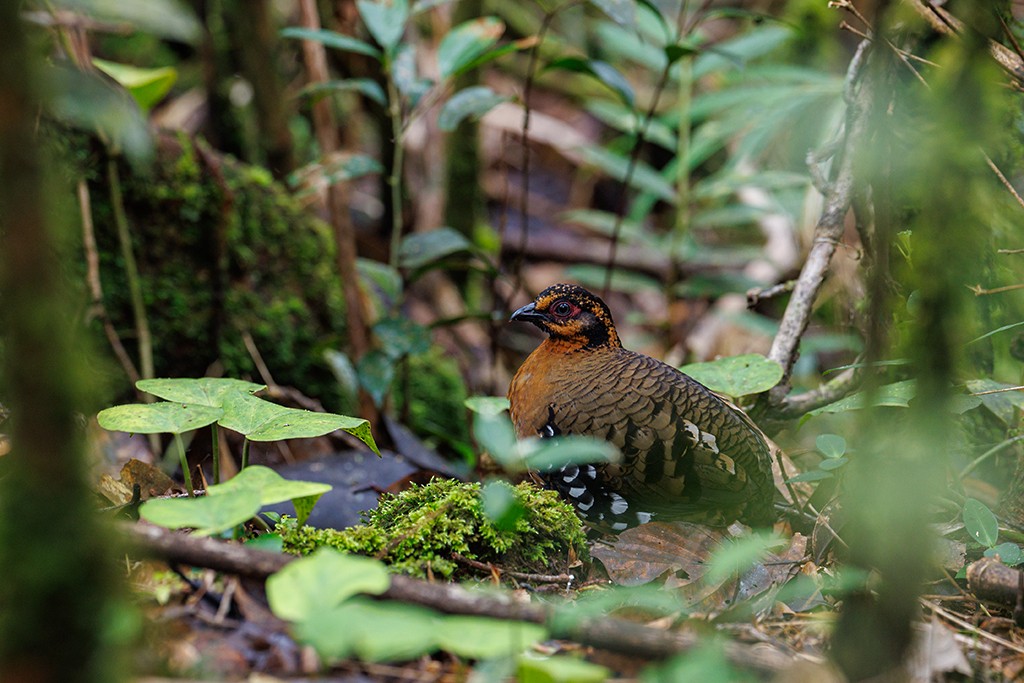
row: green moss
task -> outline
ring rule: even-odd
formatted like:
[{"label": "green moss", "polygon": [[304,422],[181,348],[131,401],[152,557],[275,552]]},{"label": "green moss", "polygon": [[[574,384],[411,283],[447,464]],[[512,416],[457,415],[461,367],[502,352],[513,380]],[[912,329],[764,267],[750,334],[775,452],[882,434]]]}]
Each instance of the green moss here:
[{"label": "green moss", "polygon": [[[408,426],[417,434],[430,435],[449,444],[460,444],[468,442],[469,438],[464,402],[468,395],[457,362],[440,347],[434,346],[427,353],[414,355],[406,359],[407,367],[399,371],[393,386],[397,413],[407,416]],[[403,372],[407,374],[407,382],[403,377]]]},{"label": "green moss", "polygon": [[298,527],[293,519],[284,519],[275,530],[282,535],[285,552],[304,555],[322,546],[380,558],[396,571],[424,577],[429,570],[435,575],[451,578],[459,568],[452,553],[483,562],[492,562],[506,569],[531,572],[561,572],[566,570],[572,556],[586,558],[585,537],[579,517],[552,491],[542,490],[528,483],[508,487],[523,512],[508,528],[500,528],[488,519],[482,508],[480,484],[436,479],[424,486],[415,486],[397,495],[384,494],[375,510],[369,511],[365,524],[341,530]]},{"label": "green moss", "polygon": [[[120,176],[153,339],[157,376],[201,376],[219,359],[225,376],[259,378],[242,338],[249,333],[278,383],[295,386],[324,401],[329,410],[349,411],[355,408],[345,403],[321,354],[325,348],[344,348],[346,341],[343,290],[334,267],[334,245],[329,228],[261,169],[223,157],[184,135],[162,139],[156,161],[146,171],[120,165]],[[90,158],[83,166],[100,170],[89,177],[106,306],[130,353],[135,354],[132,312],[110,204],[110,193],[105,174],[106,159],[95,145],[77,152]]]}]

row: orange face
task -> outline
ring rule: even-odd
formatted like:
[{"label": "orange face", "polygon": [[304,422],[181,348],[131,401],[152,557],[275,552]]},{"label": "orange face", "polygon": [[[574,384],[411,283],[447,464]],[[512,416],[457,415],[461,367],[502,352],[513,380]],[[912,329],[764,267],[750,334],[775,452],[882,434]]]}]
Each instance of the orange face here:
[{"label": "orange face", "polygon": [[510,320],[530,322],[547,333],[552,341],[562,343],[573,349],[611,347],[621,347],[608,306],[599,298],[580,286],[562,283],[548,287],[532,302],[514,312]]}]

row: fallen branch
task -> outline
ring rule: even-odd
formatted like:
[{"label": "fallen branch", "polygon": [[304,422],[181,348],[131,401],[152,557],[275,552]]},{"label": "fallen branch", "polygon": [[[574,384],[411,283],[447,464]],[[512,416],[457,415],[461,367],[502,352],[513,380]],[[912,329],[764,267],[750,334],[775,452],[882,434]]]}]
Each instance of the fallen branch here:
[{"label": "fallen branch", "polygon": [[[393,574],[390,586],[379,598],[421,605],[446,613],[479,616],[546,624],[554,636],[571,639],[585,645],[647,659],[661,659],[696,648],[702,641],[694,634],[669,632],[613,617],[582,621],[555,618],[556,612],[553,606],[519,602],[511,596],[476,593],[455,584],[437,584]],[[293,561],[295,557],[247,548],[242,545],[168,531],[159,527],[140,523],[121,527],[134,546],[141,551],[169,562],[180,563],[263,580]],[[735,665],[767,673],[775,673],[789,666],[790,658],[779,650],[762,645],[750,646],[732,642],[724,644],[726,656]]]},{"label": "fallen branch", "polygon": [[968,590],[980,599],[998,602],[1013,608],[1024,600],[1024,574],[1018,569],[1007,566],[996,557],[984,557],[968,566],[966,572],[968,584]]}]

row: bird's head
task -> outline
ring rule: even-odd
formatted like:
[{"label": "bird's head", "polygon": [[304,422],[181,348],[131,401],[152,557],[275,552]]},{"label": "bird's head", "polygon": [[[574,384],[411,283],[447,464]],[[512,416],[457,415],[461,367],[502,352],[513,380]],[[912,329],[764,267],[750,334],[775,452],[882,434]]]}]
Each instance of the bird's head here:
[{"label": "bird's head", "polygon": [[602,299],[578,285],[561,283],[553,285],[541,292],[533,302],[516,310],[509,320],[529,322],[546,332],[552,340],[568,344],[572,349],[611,347],[621,347],[609,309]]}]

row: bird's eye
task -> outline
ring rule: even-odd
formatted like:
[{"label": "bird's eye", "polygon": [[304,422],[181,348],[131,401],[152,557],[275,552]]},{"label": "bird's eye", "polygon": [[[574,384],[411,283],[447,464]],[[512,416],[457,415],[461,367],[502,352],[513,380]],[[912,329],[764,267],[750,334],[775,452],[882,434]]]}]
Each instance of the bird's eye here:
[{"label": "bird's eye", "polygon": [[562,318],[567,317],[573,313],[573,306],[568,302],[563,300],[555,303],[551,308],[551,312],[556,316]]}]

